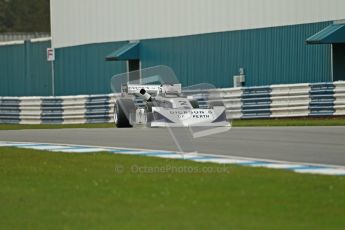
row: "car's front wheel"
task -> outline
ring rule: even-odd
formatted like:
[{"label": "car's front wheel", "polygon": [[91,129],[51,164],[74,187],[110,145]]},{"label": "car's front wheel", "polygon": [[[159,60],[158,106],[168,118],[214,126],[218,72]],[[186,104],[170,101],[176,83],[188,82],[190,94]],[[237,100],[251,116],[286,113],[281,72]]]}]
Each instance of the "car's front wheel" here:
[{"label": "car's front wheel", "polygon": [[133,100],[124,98],[120,98],[116,100],[116,101],[114,109],[114,121],[116,125],[116,127],[121,128],[128,128],[132,127],[131,120],[131,116],[136,113],[135,112],[136,109]]}]

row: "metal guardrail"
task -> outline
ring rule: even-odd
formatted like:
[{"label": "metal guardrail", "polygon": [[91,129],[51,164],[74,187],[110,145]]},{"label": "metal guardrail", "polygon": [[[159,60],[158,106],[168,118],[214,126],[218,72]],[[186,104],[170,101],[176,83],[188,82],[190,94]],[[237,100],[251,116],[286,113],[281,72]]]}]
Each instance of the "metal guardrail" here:
[{"label": "metal guardrail", "polygon": [[[185,94],[192,95],[198,100],[201,108],[206,107],[210,101],[222,101],[227,109],[227,117],[230,119],[244,119],[267,118],[290,117],[324,116],[345,115],[345,82],[341,81],[339,82],[304,84],[276,85],[257,87],[229,88],[207,90],[208,97],[206,99],[200,91],[185,91]],[[106,95],[92,95],[49,97],[0,97],[0,123],[41,124],[71,124],[94,123],[108,123],[113,122],[114,105],[116,98],[116,94],[108,94]],[[136,104],[142,104],[142,101],[136,100]]]}]

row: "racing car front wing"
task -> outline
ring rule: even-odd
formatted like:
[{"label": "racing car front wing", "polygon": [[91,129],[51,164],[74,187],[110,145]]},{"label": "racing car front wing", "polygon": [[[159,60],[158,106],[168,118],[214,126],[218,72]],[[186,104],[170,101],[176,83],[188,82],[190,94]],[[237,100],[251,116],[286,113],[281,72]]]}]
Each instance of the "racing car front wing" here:
[{"label": "racing car front wing", "polygon": [[224,107],[215,107],[212,109],[171,109],[160,107],[153,107],[152,110],[153,116],[153,120],[151,123],[151,127],[227,127],[231,125],[226,118],[226,111]]}]

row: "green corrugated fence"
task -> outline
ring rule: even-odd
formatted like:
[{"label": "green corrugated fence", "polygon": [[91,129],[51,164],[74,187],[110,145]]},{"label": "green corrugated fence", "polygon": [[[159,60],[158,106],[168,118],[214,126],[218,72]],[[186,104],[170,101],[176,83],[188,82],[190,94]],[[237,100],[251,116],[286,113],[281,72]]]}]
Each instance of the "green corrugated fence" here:
[{"label": "green corrugated fence", "polygon": [[51,46],[51,41],[30,42],[29,40],[22,43],[14,43],[10,45],[0,45],[0,96],[47,96],[51,95],[51,64],[46,59],[46,49]]}]

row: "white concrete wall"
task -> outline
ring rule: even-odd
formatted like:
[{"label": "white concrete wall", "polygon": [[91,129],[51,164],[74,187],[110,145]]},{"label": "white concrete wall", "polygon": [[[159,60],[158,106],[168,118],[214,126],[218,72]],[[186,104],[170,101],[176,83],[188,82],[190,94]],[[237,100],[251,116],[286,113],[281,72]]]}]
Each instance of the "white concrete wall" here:
[{"label": "white concrete wall", "polygon": [[131,40],[138,40],[150,38],[169,37],[205,33],[246,29],[288,25],[345,19],[345,0],[51,0],[51,14],[53,46],[57,48],[92,43]]}]

